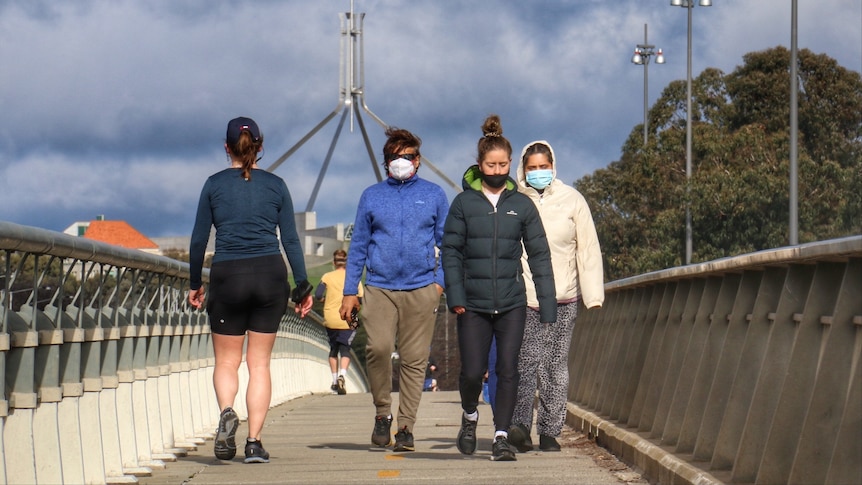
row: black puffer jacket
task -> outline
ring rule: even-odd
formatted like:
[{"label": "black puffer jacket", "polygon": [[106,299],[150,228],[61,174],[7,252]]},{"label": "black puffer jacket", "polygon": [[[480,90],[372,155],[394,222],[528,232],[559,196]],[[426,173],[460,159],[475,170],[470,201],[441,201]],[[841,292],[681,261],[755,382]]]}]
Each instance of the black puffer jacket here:
[{"label": "black puffer jacket", "polygon": [[496,209],[481,191],[481,181],[478,166],[472,166],[465,174],[462,183],[464,191],[455,197],[445,223],[442,247],[442,260],[449,310],[460,305],[474,312],[496,314],[526,305],[525,284],[522,275],[521,256],[524,248],[528,255],[540,306],[540,321],[545,322],[556,322],[556,299],[549,247],[539,213],[531,199],[517,190],[513,179],[509,179],[506,188],[501,194]]}]

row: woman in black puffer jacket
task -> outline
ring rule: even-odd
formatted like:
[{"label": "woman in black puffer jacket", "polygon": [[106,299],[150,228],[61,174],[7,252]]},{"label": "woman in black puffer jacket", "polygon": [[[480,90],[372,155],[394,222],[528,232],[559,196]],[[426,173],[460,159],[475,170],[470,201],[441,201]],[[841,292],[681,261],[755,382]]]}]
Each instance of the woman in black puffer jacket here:
[{"label": "woman in black puffer jacket", "polygon": [[484,136],[479,140],[477,163],[466,171],[462,184],[465,191],[456,196],[450,208],[444,230],[442,257],[448,306],[457,316],[461,368],[459,384],[463,414],[457,445],[462,454],[475,453],[478,397],[482,391],[482,380],[488,364],[488,355],[492,338],[496,339],[497,353],[496,370],[498,377],[494,416],[495,434],[491,459],[497,461],[514,461],[515,455],[507,440],[507,433],[513,413],[518,385],[517,361],[523,335],[526,315],[526,291],[522,275],[521,254],[526,250],[540,305],[541,322],[555,322],[557,308],[549,247],[538,211],[530,198],[518,192],[515,182],[509,177],[512,149],[508,140],[503,137],[499,117],[491,114],[483,125]]}]

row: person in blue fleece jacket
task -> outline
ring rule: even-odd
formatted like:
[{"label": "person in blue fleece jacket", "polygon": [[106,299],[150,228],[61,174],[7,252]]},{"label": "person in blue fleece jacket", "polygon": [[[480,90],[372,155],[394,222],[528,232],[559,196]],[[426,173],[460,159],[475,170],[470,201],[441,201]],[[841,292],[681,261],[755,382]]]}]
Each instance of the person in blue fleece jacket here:
[{"label": "person in blue fleece jacket", "polygon": [[359,308],[358,287],[364,269],[365,273],[365,296],[361,312],[367,333],[366,368],[376,414],[371,440],[375,447],[393,446],[391,430],[392,355],[397,341],[400,358],[399,405],[393,451],[414,451],[413,430],[422,393],[437,311],[444,284],[443,273],[437,257],[442,241],[444,225],[449,206],[445,193],[439,186],[418,177],[417,173],[421,159],[419,137],[404,129],[390,128],[386,132],[387,140],[383,148],[384,167],[388,176],[385,180],[367,188],[361,196],[357,210],[348,258],[343,298],[340,312],[342,320],[351,321],[353,312]]}]

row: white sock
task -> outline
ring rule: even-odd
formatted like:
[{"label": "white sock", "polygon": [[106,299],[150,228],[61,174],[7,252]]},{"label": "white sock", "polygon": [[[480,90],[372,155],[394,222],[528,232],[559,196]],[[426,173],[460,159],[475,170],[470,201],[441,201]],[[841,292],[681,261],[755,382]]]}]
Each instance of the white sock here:
[{"label": "white sock", "polygon": [[347,369],[341,369],[338,374],[340,376],[346,376]]},{"label": "white sock", "polygon": [[508,438],[508,436],[507,431],[496,431],[495,434],[494,438],[496,439],[497,437],[501,436],[506,439]]},{"label": "white sock", "polygon": [[464,412],[464,415],[468,421],[477,421],[479,416],[477,411],[472,412],[474,413],[468,413]]},{"label": "white sock", "polygon": [[338,375],[337,373],[332,373],[332,383],[335,384],[337,383],[337,379]]}]

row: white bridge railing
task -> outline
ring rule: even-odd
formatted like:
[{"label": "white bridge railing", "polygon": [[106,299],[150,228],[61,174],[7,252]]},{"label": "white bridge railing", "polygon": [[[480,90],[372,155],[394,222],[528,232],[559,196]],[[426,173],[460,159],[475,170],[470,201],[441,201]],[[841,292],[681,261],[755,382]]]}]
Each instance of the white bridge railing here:
[{"label": "white bridge railing", "polygon": [[[187,306],[188,265],[175,260],[41,229],[0,221],[0,377],[4,384],[0,402],[0,453],[0,483],[131,483],[192,450],[214,434],[219,412],[212,387],[213,356],[206,314]],[[272,358],[273,405],[312,392],[328,392],[330,381],[327,338],[316,314],[301,320],[291,310],[283,319]],[[366,390],[365,378],[355,365],[347,377],[352,389]],[[240,393],[235,404],[238,415],[246,417],[245,396]],[[247,372],[242,365],[240,389],[244,389]]]},{"label": "white bridge railing", "polygon": [[607,302],[601,310],[583,311],[576,324],[570,356],[569,423],[590,433],[623,460],[636,465],[655,483],[827,484],[862,483],[862,236],[846,238],[772,250],[646,274],[606,284]]}]

